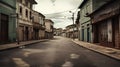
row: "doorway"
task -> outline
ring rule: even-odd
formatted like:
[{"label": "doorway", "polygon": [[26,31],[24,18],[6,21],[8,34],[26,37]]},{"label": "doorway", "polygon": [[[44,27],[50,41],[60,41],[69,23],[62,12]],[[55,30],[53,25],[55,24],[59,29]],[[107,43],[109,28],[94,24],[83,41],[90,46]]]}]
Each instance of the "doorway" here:
[{"label": "doorway", "polygon": [[8,41],[8,19],[9,21],[8,15],[2,14],[0,14],[0,19],[1,17],[0,22],[1,20],[0,25],[0,41],[3,42]]},{"label": "doorway", "polygon": [[25,27],[25,33],[26,31],[25,35],[25,39],[28,40],[29,38],[28,39],[29,35],[29,32],[28,27]]},{"label": "doorway", "polygon": [[118,41],[119,33],[119,17],[117,16],[115,16],[112,20],[113,33],[113,47],[114,47],[118,48],[119,42],[118,43],[119,39]]},{"label": "doorway", "polygon": [[90,28],[87,28],[87,42],[90,42]]},{"label": "doorway", "polygon": [[84,29],[82,29],[82,41],[84,41]]}]

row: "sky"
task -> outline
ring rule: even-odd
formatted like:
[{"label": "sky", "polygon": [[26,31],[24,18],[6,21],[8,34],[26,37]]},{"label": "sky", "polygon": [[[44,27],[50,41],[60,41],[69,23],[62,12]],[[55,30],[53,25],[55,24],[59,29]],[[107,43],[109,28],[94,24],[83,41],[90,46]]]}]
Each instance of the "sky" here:
[{"label": "sky", "polygon": [[63,29],[67,26],[73,23],[72,20],[73,19],[69,19],[72,17],[72,13],[68,12],[71,11],[75,13],[75,17],[76,16],[78,9],[77,9],[80,4],[81,4],[82,0],[36,0],[36,1],[38,4],[34,6],[34,10],[35,10],[41,13],[46,16],[46,19],[51,19],[54,23],[54,27],[57,28],[63,28]]}]

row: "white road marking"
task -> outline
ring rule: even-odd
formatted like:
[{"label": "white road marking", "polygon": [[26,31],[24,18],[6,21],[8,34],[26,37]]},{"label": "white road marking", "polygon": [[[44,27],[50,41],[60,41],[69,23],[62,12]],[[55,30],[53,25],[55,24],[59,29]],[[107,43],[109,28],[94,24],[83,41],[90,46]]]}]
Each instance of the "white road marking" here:
[{"label": "white road marking", "polygon": [[52,66],[46,65],[42,66],[45,67],[50,67]]},{"label": "white road marking", "polygon": [[12,58],[14,62],[15,62],[17,66],[15,67],[30,67],[30,65],[28,64],[20,58]]},{"label": "white road marking", "polygon": [[36,49],[23,49],[23,51],[25,51],[23,55],[26,57],[27,57],[31,54],[33,53],[37,53],[44,52],[44,50]]},{"label": "white road marking", "polygon": [[68,61],[67,61],[61,66],[64,67],[73,67],[73,66],[72,62]]},{"label": "white road marking", "polygon": [[[39,49],[23,49],[24,53],[23,55],[26,57],[27,57],[31,54],[36,53],[41,53],[46,52],[53,53],[57,50],[54,48],[49,48],[45,50]],[[50,55],[51,55],[51,54],[50,53]]]},{"label": "white road marking", "polygon": [[28,52],[25,52],[23,55],[26,57],[27,57],[32,53]]},{"label": "white road marking", "polygon": [[21,49],[26,47],[23,45],[18,47],[21,48]]},{"label": "white road marking", "polygon": [[79,57],[79,55],[77,54],[70,54],[70,58],[73,59],[78,59]]}]

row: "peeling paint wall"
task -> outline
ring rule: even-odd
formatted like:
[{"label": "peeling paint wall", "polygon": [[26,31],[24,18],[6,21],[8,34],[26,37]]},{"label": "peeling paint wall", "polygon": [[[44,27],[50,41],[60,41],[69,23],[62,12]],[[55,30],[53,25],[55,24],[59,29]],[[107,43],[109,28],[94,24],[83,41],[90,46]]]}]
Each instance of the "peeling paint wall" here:
[{"label": "peeling paint wall", "polygon": [[108,20],[108,42],[112,42],[112,24],[111,20]]}]

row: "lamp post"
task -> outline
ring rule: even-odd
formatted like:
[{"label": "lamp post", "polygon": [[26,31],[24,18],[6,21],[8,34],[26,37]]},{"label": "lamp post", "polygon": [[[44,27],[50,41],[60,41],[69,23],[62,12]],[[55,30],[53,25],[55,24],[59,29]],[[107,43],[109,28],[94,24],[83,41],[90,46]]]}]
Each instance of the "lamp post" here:
[{"label": "lamp post", "polygon": [[71,13],[72,13],[72,17],[73,25],[73,41],[74,39],[74,12],[70,11],[68,12]]}]

